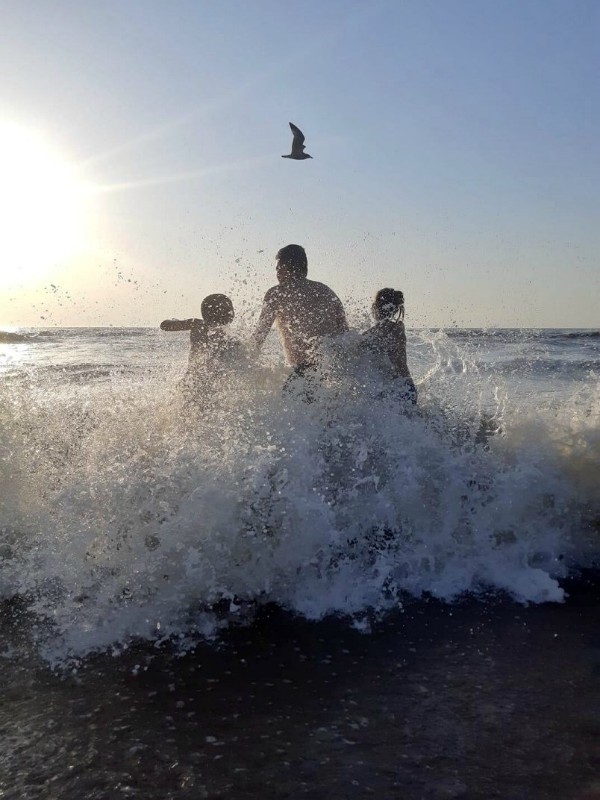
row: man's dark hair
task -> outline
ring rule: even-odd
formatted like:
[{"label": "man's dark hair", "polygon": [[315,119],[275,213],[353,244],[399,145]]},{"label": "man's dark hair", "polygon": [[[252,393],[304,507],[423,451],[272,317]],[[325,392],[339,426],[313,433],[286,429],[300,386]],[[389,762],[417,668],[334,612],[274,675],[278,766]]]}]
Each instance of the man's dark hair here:
[{"label": "man's dark hair", "polygon": [[302,246],[295,244],[289,244],[279,250],[276,256],[279,266],[284,267],[290,272],[300,276],[307,276],[308,265],[306,253]]}]

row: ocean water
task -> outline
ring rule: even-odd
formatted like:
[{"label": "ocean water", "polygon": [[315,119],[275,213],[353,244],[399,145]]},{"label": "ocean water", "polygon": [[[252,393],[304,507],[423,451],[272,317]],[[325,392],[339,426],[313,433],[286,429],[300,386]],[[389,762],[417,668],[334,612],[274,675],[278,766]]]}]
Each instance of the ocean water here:
[{"label": "ocean water", "polygon": [[451,603],[467,594],[502,592],[521,603],[562,602],[565,578],[598,564],[600,510],[600,332],[594,331],[536,330],[422,330],[409,332],[409,363],[419,390],[418,411],[381,397],[380,380],[359,355],[355,330],[327,352],[327,378],[314,405],[280,393],[286,370],[274,338],[259,365],[242,369],[195,414],[184,408],[176,385],[186,366],[188,336],[147,329],[100,329],[21,330],[23,341],[1,344],[1,448],[0,593],[5,599],[18,598],[31,613],[40,652],[53,664],[81,659],[94,652],[119,651],[137,641],[172,642],[184,650],[269,603],[313,621],[335,614],[349,625],[368,630],[371,621],[403,606],[407,599],[428,596]]},{"label": "ocean water", "polygon": [[276,338],[269,340],[261,361],[222,381],[209,401],[194,410],[185,406],[177,386],[187,363],[188,336],[147,329],[22,329],[0,343],[0,662],[2,669],[0,792],[4,798],[248,798],[427,798],[588,800],[596,796],[600,723],[600,595],[596,570],[600,556],[600,333],[596,331],[530,330],[421,330],[408,332],[409,364],[419,390],[419,405],[407,408],[382,395],[384,387],[360,354],[358,331],[352,331],[325,352],[325,377],[313,404],[280,392],[287,373]]}]

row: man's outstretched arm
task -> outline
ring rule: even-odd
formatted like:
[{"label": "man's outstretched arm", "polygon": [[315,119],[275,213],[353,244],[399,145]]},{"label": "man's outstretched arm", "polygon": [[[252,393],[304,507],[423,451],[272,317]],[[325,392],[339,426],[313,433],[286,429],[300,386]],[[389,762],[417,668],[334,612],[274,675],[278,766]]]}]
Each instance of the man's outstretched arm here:
[{"label": "man's outstretched arm", "polygon": [[268,291],[264,299],[260,316],[253,334],[250,340],[250,346],[256,353],[260,350],[276,318],[276,309],[272,298]]}]

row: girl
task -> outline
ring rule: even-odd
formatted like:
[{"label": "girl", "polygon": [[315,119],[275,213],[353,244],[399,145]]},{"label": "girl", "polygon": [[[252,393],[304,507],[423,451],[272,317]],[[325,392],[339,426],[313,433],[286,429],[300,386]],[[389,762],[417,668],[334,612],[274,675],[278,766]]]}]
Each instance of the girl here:
[{"label": "girl", "polygon": [[404,315],[404,297],[401,291],[385,287],[377,292],[371,310],[376,324],[363,334],[365,347],[370,351],[377,366],[383,374],[393,382],[394,391],[400,399],[410,401],[414,406],[417,401],[417,390],[408,369],[406,351],[406,335],[403,321]]}]

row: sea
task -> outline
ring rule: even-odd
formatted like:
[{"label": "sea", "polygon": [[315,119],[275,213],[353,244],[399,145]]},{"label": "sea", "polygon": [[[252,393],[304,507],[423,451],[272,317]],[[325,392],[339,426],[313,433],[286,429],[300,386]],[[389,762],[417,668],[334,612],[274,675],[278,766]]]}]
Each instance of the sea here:
[{"label": "sea", "polygon": [[3,683],[0,707],[0,798],[364,798],[579,798],[600,798],[600,330],[528,329],[408,329],[408,363],[419,392],[416,407],[400,400],[366,358],[358,328],[324,346],[322,376],[313,403],[299,392],[281,392],[288,373],[276,337],[270,338],[258,362],[249,359],[215,382],[207,396],[191,401],[180,389],[189,351],[189,335],[146,328],[24,328],[0,334],[0,665]]}]

